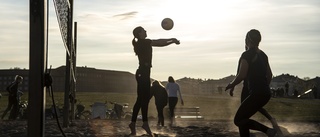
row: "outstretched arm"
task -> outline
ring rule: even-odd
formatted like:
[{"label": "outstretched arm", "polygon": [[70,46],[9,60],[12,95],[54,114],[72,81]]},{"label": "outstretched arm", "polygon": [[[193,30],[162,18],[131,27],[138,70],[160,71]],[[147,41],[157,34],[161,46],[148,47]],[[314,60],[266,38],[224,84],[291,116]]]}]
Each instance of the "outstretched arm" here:
[{"label": "outstretched arm", "polygon": [[161,47],[167,46],[174,43],[176,44],[180,44],[180,41],[175,38],[170,38],[172,39],[162,39],[152,40],[151,44],[152,46]]}]

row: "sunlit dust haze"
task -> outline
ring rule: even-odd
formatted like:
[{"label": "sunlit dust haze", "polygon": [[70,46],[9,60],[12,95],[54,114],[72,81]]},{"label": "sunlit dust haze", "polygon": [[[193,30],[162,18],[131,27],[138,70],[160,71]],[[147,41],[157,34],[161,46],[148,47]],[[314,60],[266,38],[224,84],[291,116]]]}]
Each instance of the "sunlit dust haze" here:
[{"label": "sunlit dust haze", "polygon": [[[133,38],[132,31],[136,26],[143,26],[147,31],[149,39],[170,38],[178,38],[181,42],[180,46],[173,44],[163,48],[153,47],[153,65],[151,78],[165,81],[171,75],[177,79],[185,77],[208,79],[218,79],[236,73],[237,62],[244,49],[244,41],[245,35],[249,30],[254,28],[260,30],[262,37],[260,48],[267,53],[274,75],[289,74],[303,78],[308,77],[312,78],[319,76],[320,60],[320,26],[320,0],[314,0],[303,1],[299,0],[270,0],[266,1],[262,0],[251,1],[247,0],[231,0],[221,1],[203,0],[199,1],[193,0],[141,0],[137,1],[129,0],[83,0],[74,2],[74,21],[78,23],[77,52],[77,66],[85,66],[100,69],[126,71],[134,73],[138,65],[138,60],[134,53],[131,42]],[[0,42],[1,48],[0,55],[0,69],[7,69],[16,67],[29,69],[29,1],[6,1],[2,0],[0,7],[0,33]],[[55,68],[66,64],[66,55],[54,7],[53,1],[49,0],[49,51],[48,64]],[[171,18],[175,22],[172,30],[167,31],[161,28],[161,21],[165,18]]]}]

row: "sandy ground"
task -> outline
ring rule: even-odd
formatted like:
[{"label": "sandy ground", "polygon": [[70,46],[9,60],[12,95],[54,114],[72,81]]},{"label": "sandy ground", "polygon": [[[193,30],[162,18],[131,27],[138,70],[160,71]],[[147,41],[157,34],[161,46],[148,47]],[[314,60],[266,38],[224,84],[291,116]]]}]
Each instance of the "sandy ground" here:
[{"label": "sandy ground", "polygon": [[[156,126],[156,121],[150,120],[150,125],[152,132],[158,137],[235,137],[239,136],[239,134],[236,126],[233,125],[232,121],[210,121],[202,120],[198,121],[190,120],[177,120],[175,126],[171,127],[167,126],[161,127]],[[69,137],[129,137],[130,129],[129,131],[128,125],[130,121],[126,120],[87,120],[89,121],[81,120],[76,120],[68,127],[63,129],[64,133]],[[279,122],[279,124],[285,137],[320,137],[320,123],[315,122],[311,123],[301,122]],[[2,120],[0,123],[0,137],[27,137],[27,121],[15,120],[16,121]],[[62,137],[62,135],[55,120],[46,120],[45,125],[45,137]],[[137,137],[142,137],[147,136],[143,129],[140,126],[143,124],[141,122],[137,122]],[[253,131],[252,133],[252,137],[266,137],[266,135],[262,133]],[[268,123],[266,123],[269,127]]]}]

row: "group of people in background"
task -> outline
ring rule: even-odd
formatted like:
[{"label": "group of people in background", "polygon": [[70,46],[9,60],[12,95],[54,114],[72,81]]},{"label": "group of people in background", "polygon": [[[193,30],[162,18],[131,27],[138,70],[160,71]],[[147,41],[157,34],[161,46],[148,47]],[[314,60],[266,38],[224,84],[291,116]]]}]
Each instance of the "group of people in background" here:
[{"label": "group of people in background", "polygon": [[[242,54],[239,60],[237,74],[234,80],[227,85],[225,90],[230,90],[230,95],[233,96],[234,87],[243,81],[243,89],[241,97],[241,104],[235,116],[234,121],[235,125],[239,128],[240,137],[246,137],[250,136],[250,130],[257,130],[263,132],[269,136],[267,137],[274,137],[277,133],[276,129],[277,124],[274,118],[263,108],[269,101],[271,97],[270,84],[272,77],[272,72],[269,64],[268,57],[263,51],[259,49],[259,44],[261,40],[261,35],[259,31],[255,29],[251,29],[246,35],[245,42],[245,50]],[[170,112],[171,124],[174,117],[174,108],[178,100],[179,85],[175,84],[173,77],[169,77],[167,86],[164,88],[159,81],[154,81],[150,89],[150,75],[152,64],[152,47],[155,46],[161,47],[169,45],[173,43],[180,44],[180,41],[175,38],[169,39],[160,39],[156,40],[146,39],[147,35],[146,30],[140,26],[134,29],[133,32],[134,37],[132,43],[135,52],[138,57],[139,62],[139,66],[136,73],[137,87],[137,91],[138,95],[133,111],[132,119],[129,125],[131,131],[131,135],[135,135],[136,133],[135,125],[138,113],[141,107],[143,124],[142,127],[151,137],[153,135],[148,124],[148,120],[147,116],[150,97],[155,96],[155,98],[158,114],[158,124],[163,126],[164,122],[163,113],[163,109],[166,103],[167,96],[165,92],[167,92]],[[270,128],[254,120],[250,119],[256,112],[260,112],[269,119],[274,127]],[[183,104],[183,100],[181,99],[181,103]],[[181,93],[179,92],[181,97]]]},{"label": "group of people in background", "polygon": [[179,97],[180,99],[181,105],[184,105],[183,99],[181,93],[180,87],[178,83],[177,84],[172,76],[169,76],[168,81],[168,82],[165,87],[158,81],[156,80],[152,83],[151,90],[150,89],[151,93],[150,100],[154,95],[155,101],[155,103],[158,114],[158,121],[157,125],[160,126],[164,126],[164,114],[163,110],[165,106],[169,105],[170,125],[173,125],[174,119],[175,117],[174,110],[178,102]]}]

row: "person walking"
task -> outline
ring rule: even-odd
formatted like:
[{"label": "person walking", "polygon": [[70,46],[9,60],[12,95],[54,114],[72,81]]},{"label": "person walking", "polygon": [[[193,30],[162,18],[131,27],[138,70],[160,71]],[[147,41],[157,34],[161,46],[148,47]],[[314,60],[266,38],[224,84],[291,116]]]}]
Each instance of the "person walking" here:
[{"label": "person walking", "polygon": [[287,81],[285,84],[285,97],[288,97],[289,95],[289,83]]},{"label": "person walking", "polygon": [[148,123],[148,106],[150,98],[150,86],[151,84],[150,79],[150,75],[152,64],[152,47],[162,47],[167,46],[171,44],[180,44],[180,41],[175,38],[165,39],[158,39],[150,40],[152,39],[147,39],[147,33],[146,31],[143,27],[139,26],[133,30],[134,39],[133,37],[132,43],[135,54],[138,56],[139,64],[139,66],[137,70],[135,75],[137,83],[137,98],[133,108],[132,118],[129,127],[131,131],[130,135],[136,135],[136,124],[137,116],[141,108],[142,118],[143,123],[142,128],[149,134],[147,135],[153,136]]},{"label": "person walking", "polygon": [[151,89],[151,94],[150,98],[152,98],[154,95],[155,101],[155,103],[158,115],[158,120],[157,125],[160,126],[164,126],[164,117],[163,110],[166,105],[167,105],[168,99],[168,95],[165,88],[164,87],[159,81],[155,80],[152,84]]},{"label": "person walking", "polygon": [[314,99],[318,99],[318,90],[316,85],[314,85],[312,89],[313,95],[314,95]]},{"label": "person walking", "polygon": [[9,93],[8,99],[8,103],[7,107],[3,113],[2,117],[1,117],[3,120],[9,110],[10,111],[9,120],[15,120],[17,118],[19,109],[18,105],[19,105],[20,98],[20,94],[22,93],[18,88],[19,84],[21,84],[23,80],[23,77],[16,74],[15,79],[8,87],[7,85],[7,90]]},{"label": "person walking", "polygon": [[181,101],[181,105],[184,105],[183,99],[181,95],[181,92],[179,84],[175,82],[174,78],[171,76],[168,77],[168,82],[165,87],[168,93],[168,99],[170,115],[170,125],[172,126],[174,122],[175,117],[174,110],[177,104],[178,100],[178,95],[179,93],[179,97]]},{"label": "person walking", "polygon": [[267,104],[271,97],[271,93],[269,85],[271,81],[272,77],[272,72],[269,64],[268,57],[263,51],[259,49],[259,44],[261,40],[261,35],[259,31],[254,28],[247,33],[245,41],[248,50],[244,51],[240,57],[239,68],[237,76],[233,80],[233,81],[228,84],[225,90],[231,90],[243,80],[247,80],[247,84],[249,92],[249,94],[246,98],[241,104],[236,113],[234,120],[235,125],[238,126],[241,137],[246,137],[250,136],[250,130],[257,130],[266,133],[270,137],[274,137],[278,132],[274,129],[266,126],[254,120],[250,119],[254,114],[263,108],[263,106]]}]

